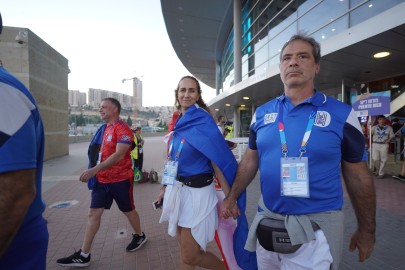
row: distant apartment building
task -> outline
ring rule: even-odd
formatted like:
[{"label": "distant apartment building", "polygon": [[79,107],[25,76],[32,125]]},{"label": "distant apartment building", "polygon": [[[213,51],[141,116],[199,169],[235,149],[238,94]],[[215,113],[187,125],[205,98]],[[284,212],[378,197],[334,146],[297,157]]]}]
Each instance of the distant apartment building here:
[{"label": "distant apartment building", "polygon": [[112,91],[98,89],[90,88],[88,92],[88,105],[94,108],[98,108],[100,104],[102,99],[109,97],[115,98],[116,99],[120,102],[123,109],[131,109],[132,107],[132,96]]},{"label": "distant apartment building", "polygon": [[68,93],[68,103],[70,107],[80,107],[86,104],[86,93],[81,92],[77,90],[69,90]]},{"label": "distant apartment building", "polygon": [[137,110],[139,110],[143,107],[142,100],[142,82],[139,78],[135,77],[133,80],[133,95],[134,99],[133,102],[135,102],[135,106]]}]

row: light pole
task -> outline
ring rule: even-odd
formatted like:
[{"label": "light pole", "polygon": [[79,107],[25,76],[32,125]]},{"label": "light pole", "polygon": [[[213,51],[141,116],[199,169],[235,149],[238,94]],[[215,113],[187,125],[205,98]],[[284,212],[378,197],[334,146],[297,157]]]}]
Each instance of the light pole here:
[{"label": "light pole", "polygon": [[132,78],[122,79],[122,83],[123,83],[128,80],[132,80],[133,82],[133,97],[132,106],[134,121],[136,125],[137,122],[137,104],[138,100],[137,87],[137,81],[141,82],[142,81],[138,78],[143,76],[144,75],[137,77],[136,76]]}]

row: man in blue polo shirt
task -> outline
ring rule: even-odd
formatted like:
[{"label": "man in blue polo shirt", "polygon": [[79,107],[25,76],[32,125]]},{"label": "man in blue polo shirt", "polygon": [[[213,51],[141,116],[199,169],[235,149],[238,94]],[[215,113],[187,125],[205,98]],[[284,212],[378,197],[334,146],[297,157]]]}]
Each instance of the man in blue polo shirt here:
[{"label": "man in blue polo shirt", "polygon": [[375,242],[375,192],[372,177],[367,168],[364,139],[359,122],[350,106],[326,96],[314,88],[314,80],[320,69],[320,45],[312,38],[299,34],[292,37],[284,46],[280,55],[280,75],[284,85],[284,94],[257,108],[250,127],[249,146],[239,166],[236,178],[228,197],[224,200],[221,215],[225,218],[238,216],[238,210],[235,200],[254,178],[258,169],[260,170],[261,192],[257,214],[251,225],[245,248],[251,251],[256,250],[259,269],[338,269],[342,254],[343,236],[343,190],[341,182],[341,171],[358,220],[358,228],[351,238],[350,250],[359,249],[359,260],[364,261],[371,255]]},{"label": "man in blue polo shirt", "polygon": [[[41,198],[41,183],[44,147],[44,133],[41,119],[34,99],[31,94],[22,83],[0,66],[0,191],[0,269],[17,269],[21,270],[36,269],[46,269],[46,256],[48,244],[48,232],[46,222],[42,216],[45,206]],[[2,29],[1,13],[0,15],[0,34]]]}]

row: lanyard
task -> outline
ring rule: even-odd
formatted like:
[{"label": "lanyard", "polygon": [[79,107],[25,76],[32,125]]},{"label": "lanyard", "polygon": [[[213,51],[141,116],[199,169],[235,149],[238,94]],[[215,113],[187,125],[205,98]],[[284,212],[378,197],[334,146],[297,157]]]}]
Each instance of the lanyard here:
[{"label": "lanyard", "polygon": [[[302,141],[300,149],[299,148],[300,154],[300,158],[306,151],[306,146],[308,142],[309,138],[311,134],[313,125],[315,120],[318,108],[319,107],[313,106],[313,108],[310,114],[307,126]],[[280,102],[279,105],[279,131],[281,143],[282,152],[285,158],[286,156],[287,158],[288,149],[285,134],[285,130],[283,120],[283,115],[284,107],[282,102]]]},{"label": "lanyard", "polygon": [[[184,138],[183,138],[180,143],[180,145],[176,153],[175,157],[175,161],[177,161],[179,157],[183,147],[185,140]],[[169,140],[170,140],[170,145],[167,151],[167,157],[169,161],[170,159],[170,153],[172,149],[173,145],[173,139],[172,141],[173,134]]]},{"label": "lanyard", "polygon": [[106,138],[108,137],[109,133],[113,127],[115,123],[115,121],[109,128],[109,129],[105,131],[105,136],[103,136],[102,142],[99,153],[101,153],[103,149],[104,143]]}]

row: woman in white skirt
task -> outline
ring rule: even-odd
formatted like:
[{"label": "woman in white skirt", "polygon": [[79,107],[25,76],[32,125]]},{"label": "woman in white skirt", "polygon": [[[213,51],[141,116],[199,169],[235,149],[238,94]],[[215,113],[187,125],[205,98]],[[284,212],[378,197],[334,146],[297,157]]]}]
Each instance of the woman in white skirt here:
[{"label": "woman in white skirt", "polygon": [[169,221],[168,232],[170,236],[178,236],[181,255],[181,270],[193,269],[197,266],[217,270],[226,269],[224,262],[212,253],[206,251],[207,243],[214,240],[215,232],[218,225],[217,200],[214,180],[214,174],[218,179],[225,192],[230,189],[226,179],[231,180],[236,176],[237,162],[217,127],[215,122],[201,96],[200,84],[194,77],[186,76],[181,79],[175,92],[176,99],[175,104],[181,113],[172,131],[167,137],[167,156],[163,176],[163,186],[157,201],[164,199],[162,216],[160,222]]}]

